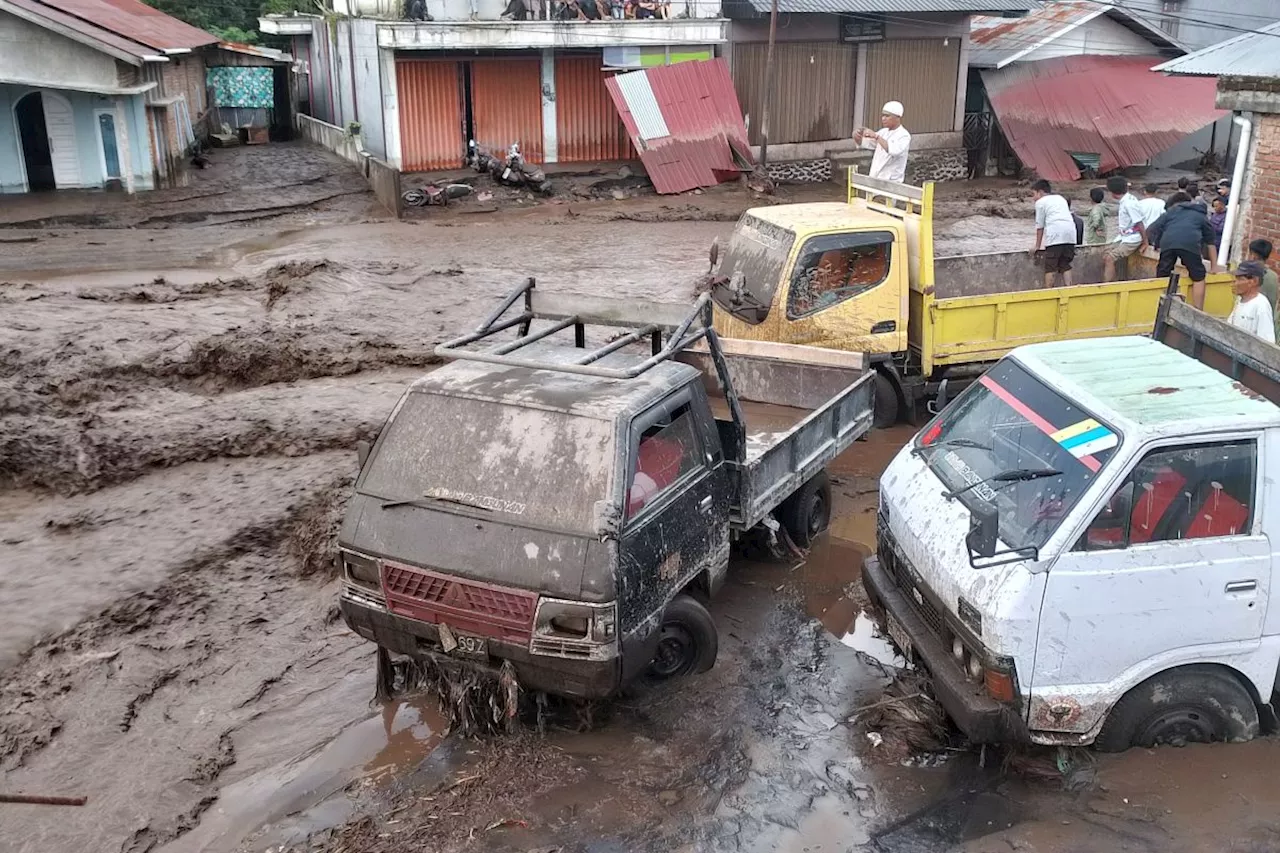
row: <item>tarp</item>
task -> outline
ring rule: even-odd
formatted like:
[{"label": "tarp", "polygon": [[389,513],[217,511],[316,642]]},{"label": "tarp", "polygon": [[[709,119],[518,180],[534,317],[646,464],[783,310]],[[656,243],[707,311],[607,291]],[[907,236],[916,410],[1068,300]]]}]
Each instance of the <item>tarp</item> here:
[{"label": "tarp", "polygon": [[1017,63],[1000,70],[981,71],[990,102],[1008,142],[1023,163],[1046,180],[1077,180],[1080,175],[1080,164],[1096,161],[1101,172],[1145,163],[1185,137],[1227,115],[1215,107],[1216,81],[1211,78],[1171,77],[1148,70],[1161,58],[1149,57],[1084,55]]},{"label": "tarp", "polygon": [[273,109],[275,105],[274,100],[274,84],[273,67],[250,67],[229,66],[207,68],[207,85],[214,90],[214,102],[220,107]]},{"label": "tarp", "polygon": [[619,74],[606,81],[607,89],[654,186],[659,193],[675,193],[713,185],[735,178],[753,165],[741,110],[725,60],[719,58],[706,61],[695,61]]}]

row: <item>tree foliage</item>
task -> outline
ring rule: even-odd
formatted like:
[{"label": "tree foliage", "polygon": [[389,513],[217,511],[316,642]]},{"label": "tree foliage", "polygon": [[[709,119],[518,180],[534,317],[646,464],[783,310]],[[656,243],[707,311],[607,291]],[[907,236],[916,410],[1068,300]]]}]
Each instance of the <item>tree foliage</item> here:
[{"label": "tree foliage", "polygon": [[319,10],[314,0],[143,0],[150,5],[170,15],[209,32],[226,41],[249,42],[257,41],[258,16],[265,14],[287,14],[294,11],[315,12]]}]

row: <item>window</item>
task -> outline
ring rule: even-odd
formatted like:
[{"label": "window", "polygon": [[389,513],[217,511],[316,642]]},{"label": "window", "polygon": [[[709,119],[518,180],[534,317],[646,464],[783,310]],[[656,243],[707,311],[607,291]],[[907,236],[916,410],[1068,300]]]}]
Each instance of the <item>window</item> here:
[{"label": "window", "polygon": [[798,319],[867,292],[885,281],[889,273],[893,235],[888,232],[867,232],[852,234],[825,235],[813,238],[806,242],[796,265],[789,290],[787,310],[789,319]]},{"label": "window", "polygon": [[691,473],[701,467],[700,450],[690,406],[686,404],[674,410],[670,418],[665,417],[643,431],[633,459],[628,484],[627,519],[633,518],[645,507],[654,503]]},{"label": "window", "polygon": [[1114,549],[1152,542],[1243,535],[1250,533],[1256,481],[1256,441],[1243,441],[1161,449],[1148,453],[1091,524],[1076,550]]},{"label": "window", "polygon": [[1162,0],[1161,5],[1160,27],[1168,34],[1173,37],[1177,37],[1181,18],[1179,14],[1182,10],[1182,0]]}]

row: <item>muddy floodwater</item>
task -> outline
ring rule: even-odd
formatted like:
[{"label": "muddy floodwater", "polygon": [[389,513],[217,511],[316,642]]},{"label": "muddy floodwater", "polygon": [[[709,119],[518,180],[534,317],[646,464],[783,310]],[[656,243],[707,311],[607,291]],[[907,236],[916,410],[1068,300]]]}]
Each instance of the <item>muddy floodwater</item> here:
[{"label": "muddy floodwater", "polygon": [[[770,201],[736,188],[674,198],[594,199],[588,193],[492,210],[426,211],[411,221],[387,221],[356,173],[316,149],[284,145],[215,153],[214,167],[186,188],[133,198],[87,194],[0,202],[0,792],[88,798],[82,808],[0,804],[0,850],[231,853],[235,851],[718,851],[806,853],[964,851],[1280,851],[1278,741],[1097,755],[1087,750],[976,751],[945,730],[928,751],[894,752],[892,734],[868,724],[903,663],[867,612],[859,581],[863,559],[874,550],[878,475],[913,433],[909,427],[873,432],[834,463],[832,529],[801,559],[738,557],[713,612],[720,630],[719,660],[711,672],[669,686],[636,688],[614,702],[562,708],[508,736],[470,741],[450,734],[430,695],[373,703],[373,651],[338,619],[331,541],[356,469],[355,443],[374,434],[408,383],[436,365],[435,344],[474,326],[508,288],[527,277],[560,292],[688,304],[712,239],[726,236],[742,209]],[[956,187],[940,192],[940,245],[991,251],[1020,236],[1031,206],[1017,188],[981,184],[968,198]],[[835,187],[784,191],[783,201],[840,197]]]}]

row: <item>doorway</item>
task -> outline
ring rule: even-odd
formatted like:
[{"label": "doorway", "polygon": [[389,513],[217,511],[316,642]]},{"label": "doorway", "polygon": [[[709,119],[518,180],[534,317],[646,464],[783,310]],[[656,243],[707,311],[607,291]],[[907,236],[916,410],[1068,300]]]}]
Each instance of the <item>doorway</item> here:
[{"label": "doorway", "polygon": [[29,191],[55,190],[56,185],[42,95],[37,91],[21,97],[14,107],[14,111]]}]

